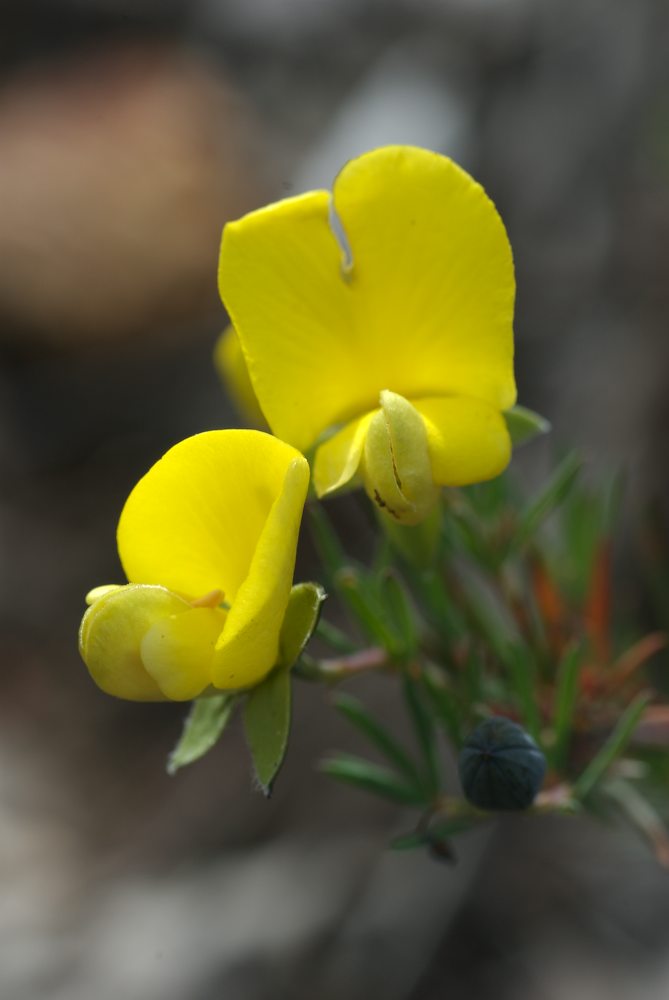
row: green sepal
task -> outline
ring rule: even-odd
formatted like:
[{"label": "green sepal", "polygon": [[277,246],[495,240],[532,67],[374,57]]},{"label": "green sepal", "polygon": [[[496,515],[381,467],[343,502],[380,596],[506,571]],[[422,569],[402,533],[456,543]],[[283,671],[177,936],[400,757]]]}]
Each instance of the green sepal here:
[{"label": "green sepal", "polygon": [[181,768],[196,761],[206,754],[217,742],[230,719],[237,700],[237,695],[225,692],[197,699],[193,702],[189,713],[185,721],[183,731],[177,744],[167,760],[167,773],[173,775]]},{"label": "green sepal", "polygon": [[296,662],[316,628],[318,624],[322,605],[328,595],[320,584],[307,582],[298,584],[292,587],[286,612],[280,633],[279,646],[279,665],[290,668]]},{"label": "green sepal", "polygon": [[503,413],[513,446],[517,447],[530,441],[541,435],[549,433],[551,429],[551,423],[539,414],[522,406],[515,406]]},{"label": "green sepal", "polygon": [[302,583],[292,587],[280,635],[278,664],[266,678],[248,693],[243,714],[245,731],[259,785],[266,796],[270,795],[273,783],[285,757],[291,721],[291,670],[317,626],[321,607],[327,595],[322,587],[315,583]]},{"label": "green sepal", "polygon": [[288,740],[291,717],[291,682],[290,671],[292,665],[281,665],[274,669],[263,682],[250,691],[245,702],[243,714],[245,732],[251,754],[258,783],[265,796],[269,797],[273,782],[284,760]]}]

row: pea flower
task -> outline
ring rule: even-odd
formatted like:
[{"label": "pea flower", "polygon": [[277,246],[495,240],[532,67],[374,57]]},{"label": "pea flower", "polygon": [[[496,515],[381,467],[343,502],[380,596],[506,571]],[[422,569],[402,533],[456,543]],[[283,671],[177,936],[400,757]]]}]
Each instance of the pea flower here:
[{"label": "pea flower", "polygon": [[232,326],[228,326],[218,338],[214,351],[214,365],[227,389],[235,407],[249,426],[259,429],[266,429],[267,425],[253,388],[237,333]]},{"label": "pea flower", "polygon": [[349,161],[335,180],[333,192],[321,190],[291,197],[251,213],[224,228],[219,268],[219,289],[239,338],[257,399],[272,432],[305,453],[314,452],[314,486],[320,497],[360,483],[378,506],[402,523],[416,524],[429,513],[442,486],[464,485],[496,476],[507,466],[512,448],[503,412],[515,404],[512,327],[515,287],[512,254],[503,224],[491,200],[472,178],[446,157],[415,147],[389,145]]},{"label": "pea flower", "polygon": [[147,472],[130,494],[120,517],[117,539],[120,558],[130,584],[97,588],[88,595],[89,607],[80,626],[79,650],[95,682],[107,693],[131,700],[191,700],[209,689],[237,690],[258,684],[276,664],[280,632],[289,599],[301,516],[309,481],[309,466],[299,451],[271,436],[254,430],[222,430],[199,434],[176,445]]}]

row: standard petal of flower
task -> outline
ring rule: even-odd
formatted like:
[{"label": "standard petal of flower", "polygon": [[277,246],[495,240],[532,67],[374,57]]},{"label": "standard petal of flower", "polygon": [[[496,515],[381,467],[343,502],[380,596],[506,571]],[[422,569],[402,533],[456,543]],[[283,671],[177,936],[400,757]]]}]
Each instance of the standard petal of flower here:
[{"label": "standard petal of flower", "polygon": [[313,469],[313,481],[317,496],[322,497],[344,488],[356,476],[362,457],[366,433],[374,413],[370,413],[349,423],[317,448]]},{"label": "standard petal of flower", "polygon": [[329,225],[330,193],[321,190],[279,202],[225,225],[219,267],[219,289],[224,303],[244,347],[254,388],[270,427],[280,437],[304,451],[311,446],[322,431],[377,406],[378,390],[369,392],[370,375],[359,366],[358,334],[351,321],[351,290],[342,273],[342,252]]},{"label": "standard petal of flower", "polygon": [[243,688],[258,683],[277,662],[279,635],[288,602],[293,576],[296,548],[302,512],[309,483],[309,466],[301,456],[294,459],[285,472],[283,486],[266,520],[247,574],[234,599],[214,655],[212,674],[214,686],[223,689]]},{"label": "standard petal of flower", "polygon": [[479,400],[461,397],[418,400],[413,405],[425,420],[433,476],[436,483],[443,486],[461,486],[493,478],[503,471],[511,458],[511,445],[509,433],[503,416],[493,407]]},{"label": "standard petal of flower", "polygon": [[154,624],[143,637],[140,649],[142,660],[147,671],[164,694],[171,700],[186,701],[196,698],[211,684],[211,667],[214,648],[224,626],[226,615],[224,611],[210,608],[193,608],[183,613],[164,618]]},{"label": "standard petal of flower", "polygon": [[515,285],[511,248],[503,224],[495,208],[479,184],[449,159],[427,150],[404,146],[390,146],[373,151],[347,163],[334,184],[334,205],[348,239],[353,259],[350,287],[355,306],[355,324],[359,334],[358,365],[374,373],[378,391],[388,387],[410,399],[441,395],[465,395],[486,400],[499,409],[506,409],[515,403],[512,327]]},{"label": "standard petal of flower", "polygon": [[220,335],[214,350],[214,363],[221,379],[234,405],[246,422],[252,427],[265,428],[266,422],[253,388],[239,339],[234,327],[230,326]]},{"label": "standard petal of flower", "polygon": [[188,610],[189,606],[186,601],[162,587],[156,586],[130,585],[115,589],[98,599],[88,610],[82,620],[79,636],[79,649],[93,679],[100,688],[107,693],[125,699],[140,701],[165,700],[165,695],[146,671],[140,655],[140,647],[143,637],[156,621]]},{"label": "standard petal of flower", "polygon": [[227,601],[233,604],[238,590],[246,579],[258,544],[277,497],[283,489],[287,470],[298,459],[306,467],[303,459],[293,448],[267,434],[250,430],[224,430],[203,433],[180,442],[152,467],[130,494],[122,513],[118,529],[119,554],[129,581],[161,584],[192,599],[220,588]]}]

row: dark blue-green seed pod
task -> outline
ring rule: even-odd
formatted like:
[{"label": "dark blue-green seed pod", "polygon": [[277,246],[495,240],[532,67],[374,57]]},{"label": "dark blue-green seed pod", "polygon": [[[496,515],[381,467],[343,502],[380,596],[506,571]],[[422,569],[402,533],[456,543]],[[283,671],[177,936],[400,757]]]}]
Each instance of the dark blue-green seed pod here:
[{"label": "dark blue-green seed pod", "polygon": [[459,773],[464,795],[473,805],[485,810],[520,810],[529,808],[542,784],[546,769],[545,757],[533,739],[517,724],[503,717],[491,717],[480,724],[466,740],[459,755]]}]

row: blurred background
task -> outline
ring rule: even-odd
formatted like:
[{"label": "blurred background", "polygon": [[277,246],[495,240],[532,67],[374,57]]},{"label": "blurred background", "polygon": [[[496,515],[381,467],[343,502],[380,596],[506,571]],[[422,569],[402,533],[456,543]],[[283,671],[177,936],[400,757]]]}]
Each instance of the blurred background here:
[{"label": "blurred background", "polygon": [[[75,641],[85,593],[93,584],[122,579],[114,542],[115,520],[134,481],[173,443],[192,432],[235,424],[237,419],[217,380],[210,357],[225,317],[216,295],[216,261],[222,224],[261,203],[330,182],[346,158],[385,142],[410,142],[449,153],[483,182],[506,220],[517,262],[517,351],[520,400],[554,421],[553,442],[535,448],[538,469],[563,445],[581,446],[594,470],[627,469],[627,540],[620,559],[621,600],[642,609],[634,528],[648,503],[667,504],[666,438],[669,418],[669,7],[664,0],[52,0],[4,0],[0,55],[0,995],[8,1000],[332,1000],[382,997],[386,1000],[666,998],[669,987],[669,877],[631,836],[587,821],[511,822],[459,841],[460,861],[453,869],[421,855],[388,853],[383,845],[407,823],[400,811],[319,776],[313,762],[333,746],[356,750],[350,731],[328,711],[326,692],[300,686],[292,745],[271,802],[255,793],[241,731],[235,725],[208,759],[168,779],[164,761],[180,731],[183,708],[120,703],[97,692],[78,658]],[[393,697],[379,681],[359,690],[393,716]],[[352,531],[362,515],[353,507],[343,513]],[[307,550],[299,575],[314,573]]]}]

